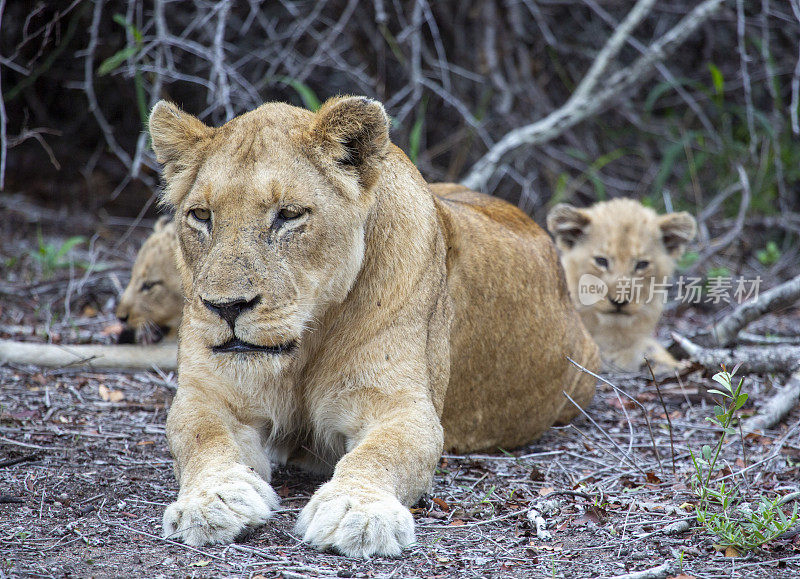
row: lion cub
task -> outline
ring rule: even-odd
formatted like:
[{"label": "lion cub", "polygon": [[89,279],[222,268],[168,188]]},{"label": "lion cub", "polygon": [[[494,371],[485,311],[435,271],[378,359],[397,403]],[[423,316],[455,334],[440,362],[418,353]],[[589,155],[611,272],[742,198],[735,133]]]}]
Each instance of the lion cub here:
[{"label": "lion cub", "polygon": [[157,222],[152,233],[145,242],[137,255],[132,269],[130,282],[124,291],[116,310],[116,315],[126,326],[119,338],[120,343],[139,341],[146,342],[156,342],[164,338],[174,340],[181,320],[183,300],[179,276],[176,265],[175,256],[177,245],[176,224],[167,217],[162,217]]},{"label": "lion cub", "polygon": [[559,203],[548,214],[547,227],[554,236],[560,252],[572,299],[586,327],[598,345],[604,362],[610,369],[620,371],[638,371],[648,358],[660,372],[674,368],[680,364],[654,339],[654,331],[665,304],[668,277],[674,272],[676,261],[696,234],[696,221],[690,214],[683,212],[660,215],[633,199],[619,198],[582,209]]}]

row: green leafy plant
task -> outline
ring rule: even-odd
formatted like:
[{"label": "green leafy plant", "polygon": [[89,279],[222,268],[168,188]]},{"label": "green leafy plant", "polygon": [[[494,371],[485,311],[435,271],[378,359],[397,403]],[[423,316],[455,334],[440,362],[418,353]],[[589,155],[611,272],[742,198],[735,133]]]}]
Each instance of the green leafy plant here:
[{"label": "green leafy plant", "polygon": [[743,379],[733,380],[738,366],[729,373],[724,367],[711,378],[721,386],[708,392],[720,396],[720,403],[714,407],[714,416],[704,419],[719,428],[719,438],[713,448],[709,445],[702,446],[700,456],[696,455],[689,449],[695,471],[692,482],[693,489],[700,499],[695,511],[698,523],[718,538],[720,545],[732,547],[739,551],[751,551],[759,548],[792,527],[798,517],[796,502],[790,516],[786,516],[781,508],[782,496],[771,500],[761,496],[754,502],[755,508],[742,496],[737,485],[726,477],[713,481],[713,477],[721,468],[719,464],[720,453],[727,437],[736,434],[735,424],[738,412],[747,401],[748,395],[742,391]]},{"label": "green leafy plant", "polygon": [[[136,57],[141,51],[143,47],[143,36],[140,30],[131,23],[127,21],[122,14],[115,14],[113,17],[114,22],[127,29],[130,33],[134,40],[134,44],[121,49],[101,63],[97,71],[98,76],[103,76],[111,73],[118,69],[123,63],[129,59]],[[135,91],[137,106],[142,123],[146,125],[149,116],[144,84],[140,67],[137,63],[135,67],[134,80]]]},{"label": "green leafy plant", "polygon": [[306,84],[298,80],[288,76],[282,76],[275,79],[293,88],[300,97],[303,102],[303,104],[309,111],[316,112],[320,108],[322,104],[319,98],[313,90]]},{"label": "green leafy plant", "polygon": [[769,241],[764,249],[757,252],[756,257],[762,265],[769,266],[773,265],[778,261],[781,256],[781,252],[777,244],[773,241]]},{"label": "green leafy plant", "polygon": [[53,243],[45,242],[42,237],[41,230],[38,233],[38,247],[36,251],[31,252],[31,257],[40,263],[43,277],[50,278],[57,269],[70,266],[71,260],[66,258],[68,253],[76,246],[86,241],[85,237],[79,236],[71,237],[64,241],[60,246]]},{"label": "green leafy plant", "polygon": [[425,95],[417,111],[416,119],[409,133],[409,157],[414,164],[417,164],[423,132],[425,120],[425,115],[428,100],[427,95]]}]

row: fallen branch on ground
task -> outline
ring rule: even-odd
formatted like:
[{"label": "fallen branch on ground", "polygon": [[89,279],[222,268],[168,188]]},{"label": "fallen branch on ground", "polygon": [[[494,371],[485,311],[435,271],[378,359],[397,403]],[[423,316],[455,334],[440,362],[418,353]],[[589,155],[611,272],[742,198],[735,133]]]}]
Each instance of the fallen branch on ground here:
[{"label": "fallen branch on ground", "polygon": [[[735,341],[740,330],[744,329],[748,324],[769,312],[787,307],[800,299],[800,275],[761,294],[757,298],[741,305],[712,327],[708,333],[701,335],[708,340],[713,340],[718,346],[729,346]],[[694,338],[700,340],[699,335]]]},{"label": "fallen branch on ground", "polygon": [[658,566],[640,571],[610,577],[609,579],[662,579],[668,576],[671,572],[673,563],[670,560]]},{"label": "fallen branch on ground", "polygon": [[797,403],[800,396],[800,371],[796,371],[790,377],[784,386],[780,388],[776,394],[771,397],[761,409],[758,415],[752,417],[745,421],[742,427],[744,432],[749,432],[762,431],[770,428],[778,424],[792,409]]},{"label": "fallen branch on ground", "polygon": [[794,371],[800,364],[800,346],[784,345],[765,347],[744,346],[736,348],[706,348],[701,346],[685,337],[673,332],[672,337],[691,358],[709,370],[718,370],[721,364],[725,364],[731,367],[738,362],[750,373],[763,373],[774,372],[789,373]]},{"label": "fallen branch on ground", "polygon": [[9,341],[0,341],[0,363],[26,364],[49,368],[84,367],[95,369],[125,369],[148,370],[156,367],[162,370],[175,370],[177,366],[177,344],[167,344],[146,346],[142,345],[64,345],[32,343]]}]

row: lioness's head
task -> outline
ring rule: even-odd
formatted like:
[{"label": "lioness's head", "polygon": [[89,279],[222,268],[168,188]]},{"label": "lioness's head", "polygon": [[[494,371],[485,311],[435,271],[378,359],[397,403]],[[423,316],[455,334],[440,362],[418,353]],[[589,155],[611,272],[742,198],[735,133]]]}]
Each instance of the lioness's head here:
[{"label": "lioness's head", "polygon": [[307,329],[314,327],[331,305],[343,302],[355,281],[364,259],[364,236],[369,210],[374,202],[373,188],[380,176],[389,144],[387,116],[381,104],[360,96],[329,99],[317,113],[279,103],[268,103],[215,129],[163,100],[151,112],[149,126],[156,157],[164,165],[165,189],[164,202],[175,208],[179,247],[178,264],[186,300],[181,338],[201,347],[221,361],[268,356],[279,366],[298,348]]},{"label": "lioness's head", "polygon": [[116,309],[116,315],[127,327],[120,336],[120,342],[126,342],[138,339],[145,342],[157,341],[165,336],[174,337],[180,324],[183,301],[180,282],[175,261],[175,251],[177,243],[175,224],[168,218],[162,217],[157,222],[152,233],[145,242],[137,255],[131,273],[131,279],[123,293]]},{"label": "lioness's head", "polygon": [[676,261],[683,253],[688,242],[694,238],[696,230],[695,220],[690,214],[683,212],[660,215],[633,199],[619,198],[582,209],[565,204],[556,205],[548,214],[547,225],[561,252],[561,257],[573,301],[580,312],[595,314],[608,324],[623,326],[632,325],[637,317],[648,317],[654,326],[664,306],[666,282],[675,269]]}]

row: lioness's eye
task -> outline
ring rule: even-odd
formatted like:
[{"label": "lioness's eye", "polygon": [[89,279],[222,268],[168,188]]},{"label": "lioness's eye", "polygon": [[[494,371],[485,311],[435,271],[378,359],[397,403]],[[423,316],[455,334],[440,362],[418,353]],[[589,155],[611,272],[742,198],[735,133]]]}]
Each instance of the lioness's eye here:
[{"label": "lioness's eye", "polygon": [[607,258],[599,256],[594,256],[594,260],[597,265],[602,268],[607,268],[609,264]]},{"label": "lioness's eye", "polygon": [[640,271],[645,269],[650,266],[650,262],[646,260],[639,260],[635,265],[635,270]]},{"label": "lioness's eye", "polygon": [[280,210],[278,214],[281,220],[289,220],[296,219],[303,215],[307,211],[303,208],[299,207],[285,207]]},{"label": "lioness's eye", "polygon": [[147,291],[151,289],[156,285],[162,282],[158,281],[152,281],[150,282],[143,282],[141,286],[140,291]]},{"label": "lioness's eye", "polygon": [[189,214],[195,219],[201,222],[209,222],[211,215],[210,210],[202,208],[196,208],[189,211]]}]

